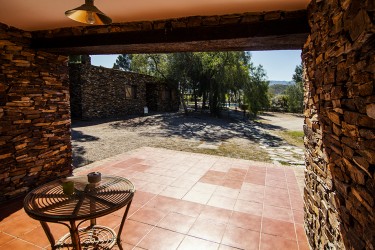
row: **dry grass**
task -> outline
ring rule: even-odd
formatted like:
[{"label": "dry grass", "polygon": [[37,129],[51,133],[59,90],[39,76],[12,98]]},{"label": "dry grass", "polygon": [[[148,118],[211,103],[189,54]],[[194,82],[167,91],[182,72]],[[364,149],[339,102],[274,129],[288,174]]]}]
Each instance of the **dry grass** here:
[{"label": "dry grass", "polygon": [[221,156],[233,158],[249,160],[267,162],[272,162],[266,150],[260,148],[258,144],[243,140],[229,140],[222,143],[217,149],[213,149],[199,148],[198,147],[202,142],[198,141],[169,139],[165,139],[157,142],[155,141],[149,145],[144,145],[146,146],[157,147],[180,151],[198,153]]},{"label": "dry grass", "polygon": [[274,131],[274,133],[281,137],[288,143],[295,146],[302,148],[304,147],[303,139],[304,133],[303,131]]}]

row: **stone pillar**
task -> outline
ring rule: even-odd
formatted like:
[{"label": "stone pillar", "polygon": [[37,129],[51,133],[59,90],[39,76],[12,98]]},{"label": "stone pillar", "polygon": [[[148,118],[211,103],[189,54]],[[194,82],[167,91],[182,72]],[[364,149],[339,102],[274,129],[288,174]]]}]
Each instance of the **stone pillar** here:
[{"label": "stone pillar", "polygon": [[305,177],[306,187],[304,191],[305,213],[305,228],[312,249],[375,249],[375,221],[374,217],[375,181],[375,90],[374,83],[375,55],[374,14],[375,6],[373,0],[340,0],[325,1],[313,0],[308,8],[311,32],[303,49],[303,60],[305,68],[305,142],[307,167]]},{"label": "stone pillar", "polygon": [[72,169],[71,164],[70,117],[67,57],[36,51],[30,48],[31,34],[5,25],[0,23],[0,202],[28,192],[32,188],[53,179],[69,174]]}]

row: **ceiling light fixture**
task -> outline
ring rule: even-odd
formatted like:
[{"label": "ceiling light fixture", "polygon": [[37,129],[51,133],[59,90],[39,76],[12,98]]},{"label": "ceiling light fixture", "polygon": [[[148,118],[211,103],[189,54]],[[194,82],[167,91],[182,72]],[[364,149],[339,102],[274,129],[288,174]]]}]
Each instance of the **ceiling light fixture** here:
[{"label": "ceiling light fixture", "polygon": [[94,5],[94,0],[85,0],[85,4],[82,5],[74,9],[66,11],[65,14],[67,17],[75,21],[88,24],[95,25],[99,25],[110,24],[112,23],[112,19],[110,18],[102,12],[96,7]]}]

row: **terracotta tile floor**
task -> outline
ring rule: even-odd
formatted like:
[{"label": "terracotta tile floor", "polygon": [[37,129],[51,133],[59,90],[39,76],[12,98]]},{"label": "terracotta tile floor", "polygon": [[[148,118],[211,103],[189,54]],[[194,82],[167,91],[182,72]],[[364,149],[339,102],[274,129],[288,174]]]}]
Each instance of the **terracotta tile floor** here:
[{"label": "terracotta tile floor", "polygon": [[[135,185],[137,190],[122,235],[124,249],[265,249],[280,250],[309,249],[303,227],[303,202],[293,170],[264,163],[213,156],[145,147],[92,164],[74,171],[74,175],[83,175],[93,171],[99,171],[104,174],[121,175],[131,180]],[[1,206],[0,215],[0,249],[51,249],[39,223],[31,219],[24,213],[21,199]],[[98,219],[98,223],[117,229],[124,209]],[[56,238],[66,233],[64,226],[53,224],[52,231]]]}]

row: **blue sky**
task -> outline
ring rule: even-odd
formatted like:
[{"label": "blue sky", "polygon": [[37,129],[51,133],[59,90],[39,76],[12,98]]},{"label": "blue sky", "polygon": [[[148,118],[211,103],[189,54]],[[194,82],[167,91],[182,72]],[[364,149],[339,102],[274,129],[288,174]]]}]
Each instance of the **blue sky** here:
[{"label": "blue sky", "polygon": [[[291,81],[294,73],[295,67],[301,63],[301,50],[281,50],[279,51],[259,51],[251,52],[252,56],[252,60],[255,65],[262,64],[267,74],[269,80],[278,80]],[[109,68],[113,68],[112,67],[118,55],[91,55],[91,61],[93,65],[101,66]]]}]

